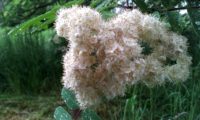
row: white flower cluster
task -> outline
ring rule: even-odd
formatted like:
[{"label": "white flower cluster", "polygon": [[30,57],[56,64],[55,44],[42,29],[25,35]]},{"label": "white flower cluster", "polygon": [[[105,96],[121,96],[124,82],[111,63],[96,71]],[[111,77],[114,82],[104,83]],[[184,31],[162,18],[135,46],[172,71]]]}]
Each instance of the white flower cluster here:
[{"label": "white flower cluster", "polygon": [[[189,67],[191,63],[191,57],[187,55],[187,38],[169,31],[168,31],[164,24],[154,17],[142,14],[141,12],[137,10],[127,11],[108,21],[104,21],[99,13],[91,8],[74,6],[74,7],[66,9],[61,9],[58,14],[55,26],[58,35],[67,39],[69,39],[69,51],[64,56],[64,69],[63,82],[65,87],[74,91],[77,99],[80,104],[81,108],[89,107],[99,102],[104,98],[111,99],[117,96],[123,96],[127,85],[132,85],[139,82],[142,82],[149,86],[163,83],[167,81],[175,82],[178,81],[183,81],[187,79],[189,75]],[[143,49],[139,43],[141,41],[146,42],[153,48],[153,52],[147,55],[142,54]],[[172,65],[167,64],[168,59],[175,61],[176,63]]]}]

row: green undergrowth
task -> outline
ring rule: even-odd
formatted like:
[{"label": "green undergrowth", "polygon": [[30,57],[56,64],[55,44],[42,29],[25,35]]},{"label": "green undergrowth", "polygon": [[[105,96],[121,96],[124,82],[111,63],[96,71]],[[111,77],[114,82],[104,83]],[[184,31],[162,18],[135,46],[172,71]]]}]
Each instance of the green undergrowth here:
[{"label": "green undergrowth", "polygon": [[[182,83],[178,83],[174,84],[170,83],[166,83],[165,85],[159,86],[154,86],[153,88],[149,88],[142,84],[138,84],[127,90],[126,96],[122,97],[115,98],[114,100],[101,102],[103,103],[88,109],[94,111],[93,115],[89,115],[91,120],[200,120],[200,106],[199,108],[200,102],[200,70],[198,65],[195,69],[191,70],[191,75],[188,80]],[[73,120],[73,111],[79,110],[79,106],[77,105],[75,97],[73,96],[73,92],[68,90],[63,89],[61,93],[62,98],[65,103],[65,105],[57,107],[54,113],[54,119],[59,120],[62,118],[62,120]],[[82,110],[78,115],[79,120],[84,120],[83,114],[85,110]],[[99,118],[94,117],[92,118],[96,113]]]},{"label": "green undergrowth", "polygon": [[7,32],[2,32],[0,38],[0,69],[0,92],[4,93],[27,94],[39,94],[43,93],[48,94],[49,91],[58,91],[61,85],[60,81],[62,74],[62,65],[61,61],[64,50],[63,46],[68,45],[61,42],[54,37],[55,33],[51,30],[48,30],[43,32],[35,34],[28,32],[18,34],[14,36],[10,36],[5,33]]},{"label": "green undergrowth", "polygon": [[131,92],[124,98],[117,98],[114,100],[105,104],[101,105],[100,106],[97,110],[97,111],[102,118],[104,120],[104,119],[115,120],[200,120],[200,106],[199,108],[200,102],[200,78],[198,79],[191,79],[181,84],[167,84],[163,86],[157,86],[153,88],[147,88],[146,86],[142,85],[137,85],[130,90]]}]

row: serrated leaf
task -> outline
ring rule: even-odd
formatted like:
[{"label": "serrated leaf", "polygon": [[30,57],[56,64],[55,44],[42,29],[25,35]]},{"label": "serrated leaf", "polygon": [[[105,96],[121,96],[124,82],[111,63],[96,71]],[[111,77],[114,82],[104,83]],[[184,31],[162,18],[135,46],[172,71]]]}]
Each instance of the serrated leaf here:
[{"label": "serrated leaf", "polygon": [[68,108],[72,110],[80,108],[79,107],[78,102],[76,100],[75,96],[73,92],[67,89],[63,88],[61,94],[62,98],[66,104]]},{"label": "serrated leaf", "polygon": [[104,0],[92,0],[91,5],[90,3],[90,7],[95,8],[101,4]]},{"label": "serrated leaf", "polygon": [[102,2],[101,1],[101,5],[100,3],[97,7],[95,7],[96,10],[102,13],[102,12],[106,11],[110,11],[111,12],[110,10],[116,7],[116,5],[115,1],[111,0],[106,0]]},{"label": "serrated leaf", "polygon": [[60,106],[58,107],[57,107],[54,113],[54,118],[57,120],[72,120],[72,118],[70,114],[66,111],[65,110],[65,109]]},{"label": "serrated leaf", "polygon": [[101,120],[101,118],[96,114],[97,113],[89,109],[85,109],[81,114],[81,120]]},{"label": "serrated leaf", "polygon": [[103,0],[105,1],[101,2],[102,3],[98,5],[95,9],[99,11],[101,11],[102,8],[108,5],[111,1],[112,0]]},{"label": "serrated leaf", "polygon": [[[30,32],[34,32],[44,30],[49,28],[49,24],[50,25],[54,22],[56,18],[56,14],[57,10],[61,8],[62,7],[70,7],[74,5],[80,5],[84,3],[84,0],[72,0],[74,1],[70,1],[65,4],[61,6],[62,5],[57,5],[53,7],[53,9],[43,14],[33,18],[19,25],[10,31],[8,34],[12,35],[16,35],[18,33],[23,32],[30,29],[33,30]],[[105,18],[109,18],[112,17],[112,13],[109,10],[113,9],[116,5],[114,1],[112,0],[105,0],[107,1],[101,0],[97,0],[90,5],[99,11],[103,13],[105,16]],[[108,10],[110,12],[106,14],[105,14]]]},{"label": "serrated leaf", "polygon": [[10,31],[8,34],[16,34],[20,32],[22,32],[31,28],[35,27],[39,30],[38,31],[42,29],[48,28],[48,25],[54,22],[56,17],[56,13],[58,9],[60,9],[62,7],[71,7],[73,5],[79,5],[83,3],[85,1],[83,0],[75,0],[68,2],[62,6],[58,5],[54,6],[55,7],[51,10],[43,14],[33,18],[23,23]]}]

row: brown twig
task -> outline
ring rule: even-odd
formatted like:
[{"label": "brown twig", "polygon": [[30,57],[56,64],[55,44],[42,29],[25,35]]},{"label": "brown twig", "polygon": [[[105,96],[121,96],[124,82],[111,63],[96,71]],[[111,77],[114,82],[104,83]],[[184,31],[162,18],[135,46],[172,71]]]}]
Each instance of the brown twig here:
[{"label": "brown twig", "polygon": [[129,7],[129,0],[126,0],[126,6]]},{"label": "brown twig", "polygon": [[[160,9],[162,10],[151,8],[154,10],[161,11],[159,12],[172,11],[180,10],[189,9],[200,9],[200,6],[194,6],[190,7],[186,6],[184,7],[174,8],[164,9]],[[129,6],[119,5],[117,6],[125,9],[134,9],[138,7],[136,6]]]},{"label": "brown twig", "polygon": [[136,6],[128,6],[120,5],[119,3],[118,7],[126,9],[134,9],[138,7]]},{"label": "brown twig", "polygon": [[166,11],[174,11],[178,10],[191,9],[200,9],[200,6],[195,6],[189,7],[188,6],[184,7],[174,8],[166,9]]}]

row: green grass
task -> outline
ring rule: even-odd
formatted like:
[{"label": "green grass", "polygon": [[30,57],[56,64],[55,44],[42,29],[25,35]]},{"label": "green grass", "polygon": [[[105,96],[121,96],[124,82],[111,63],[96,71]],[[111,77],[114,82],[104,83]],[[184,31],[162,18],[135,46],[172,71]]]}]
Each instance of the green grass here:
[{"label": "green grass", "polygon": [[96,110],[100,113],[98,114],[104,118],[102,119],[117,120],[200,120],[200,78],[196,79],[191,79],[185,82],[186,83],[178,84],[174,85],[169,83],[162,86],[157,86],[153,88],[148,88],[145,86],[139,84],[139,85],[134,86],[131,90],[132,95],[126,97],[129,97],[127,98],[118,98],[113,101],[107,103],[103,105],[99,108]]},{"label": "green grass", "polygon": [[[122,97],[115,98],[114,100],[109,101],[105,101],[101,104],[93,108],[102,119],[103,120],[200,120],[200,83],[200,70],[198,65],[196,68],[191,71],[191,76],[186,82],[173,84],[171,83],[167,83],[164,85],[151,88],[146,87],[144,84],[138,84],[127,90],[126,96]],[[62,97],[66,100],[73,99],[72,97],[62,94],[62,96],[66,96],[70,98]],[[70,113],[70,109],[66,109],[69,113]],[[68,105],[71,102],[67,102]],[[67,107],[64,104],[63,107]]]},{"label": "green grass", "polygon": [[54,33],[50,31],[50,32],[46,31],[38,34],[33,34],[28,32],[19,34],[14,36],[9,36],[5,34],[1,33],[0,40],[0,69],[0,92],[9,92],[17,94],[35,94],[46,93],[50,91],[58,91],[61,85],[60,80],[62,73],[62,65],[61,61],[62,55],[62,51],[59,49],[63,46],[60,44],[56,44],[52,41]]},{"label": "green grass", "polygon": [[[161,86],[157,86],[153,88],[147,88],[146,86],[139,84],[130,89],[128,95],[122,98],[117,98],[111,101],[104,103],[100,105],[95,109],[100,116],[101,116],[102,120],[200,120],[200,114],[200,83],[199,79],[193,79],[185,82],[185,83],[173,85],[174,84],[168,84]],[[66,107],[63,101],[58,94],[57,95],[47,96],[27,96],[5,95],[0,95],[0,119],[5,120],[3,119],[16,120],[26,120],[24,119],[33,120],[53,120],[53,112],[57,106],[62,106]]]}]

